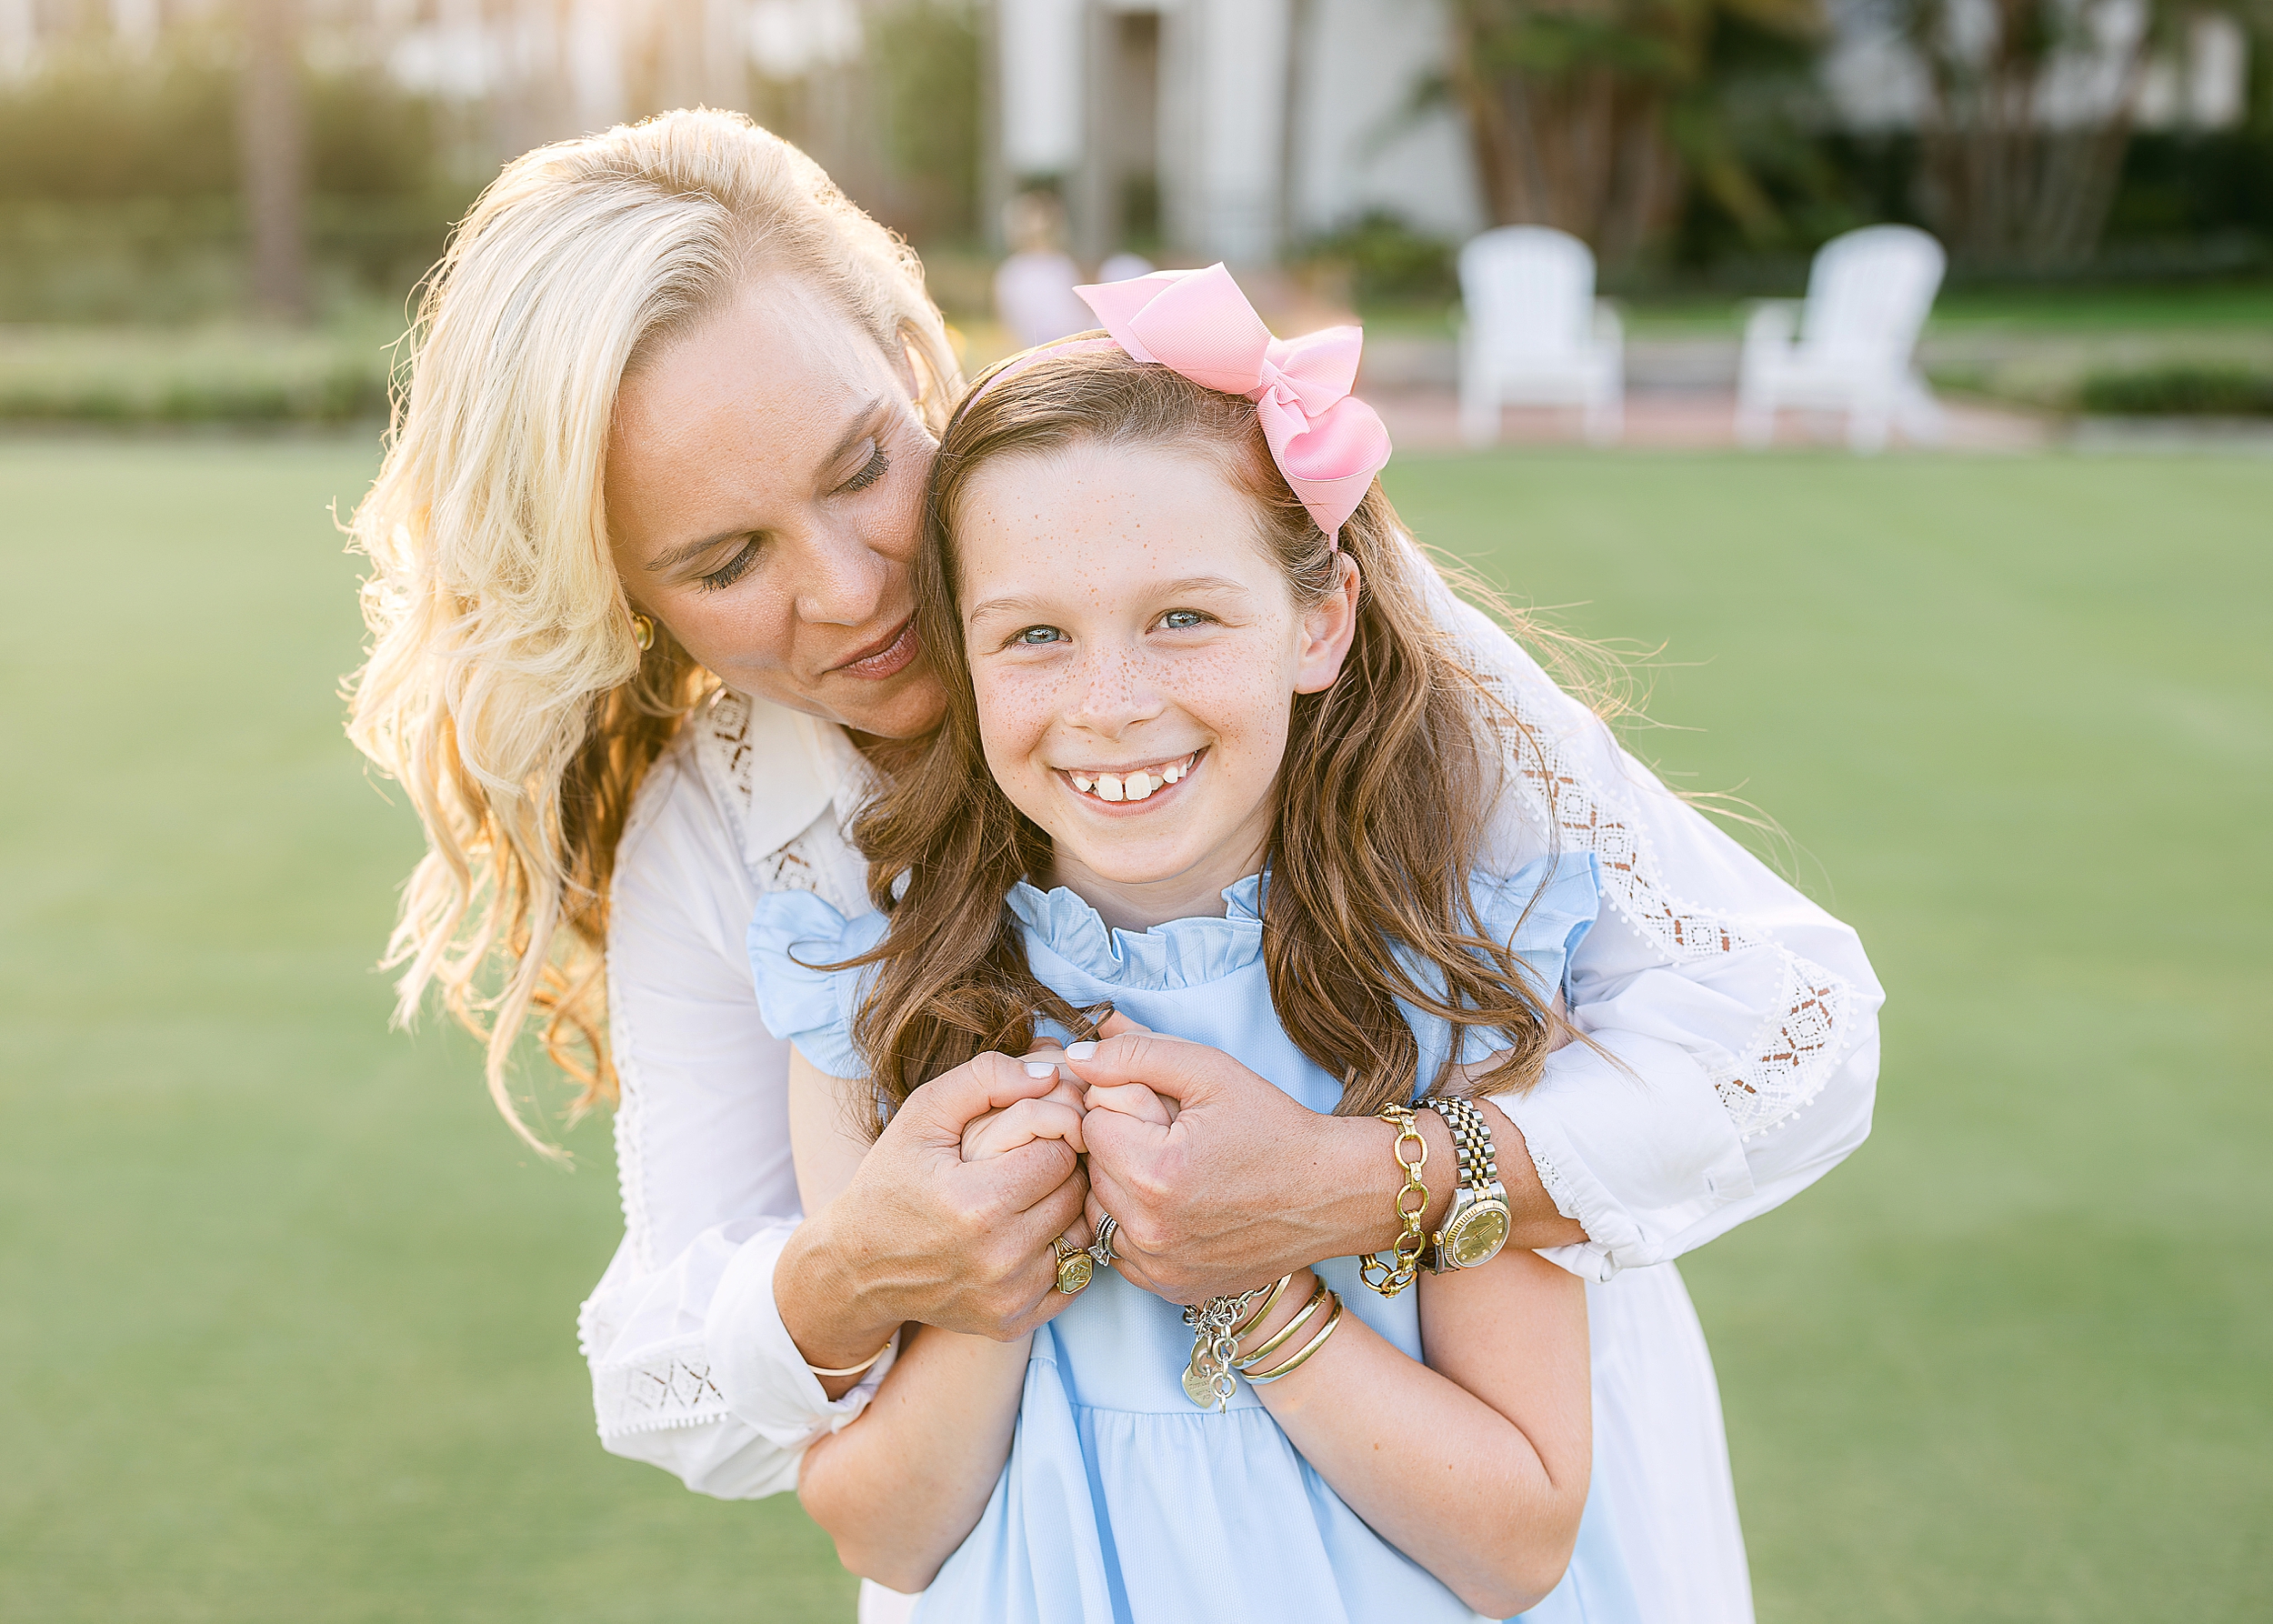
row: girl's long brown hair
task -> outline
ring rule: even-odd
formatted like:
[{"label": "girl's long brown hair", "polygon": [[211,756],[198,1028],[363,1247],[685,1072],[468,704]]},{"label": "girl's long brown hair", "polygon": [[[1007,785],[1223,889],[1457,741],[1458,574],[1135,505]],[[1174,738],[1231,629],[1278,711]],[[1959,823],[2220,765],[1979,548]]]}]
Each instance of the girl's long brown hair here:
[{"label": "girl's long brown hair", "polygon": [[[1367,1114],[1412,1097],[1420,1057],[1399,1001],[1452,1022],[1458,1038],[1479,1028],[1499,1061],[1467,1083],[1449,1071],[1438,1088],[1525,1088],[1536,1081],[1554,1028],[1553,988],[1534,988],[1519,961],[1481,927],[1469,889],[1515,718],[1492,706],[1431,616],[1414,572],[1421,566],[1377,482],[1339,537],[1363,577],[1356,637],[1338,679],[1324,692],[1296,697],[1267,858],[1263,947],[1276,1014],[1299,1049],[1345,1083],[1340,1114]],[[987,771],[961,629],[956,534],[964,491],[977,470],[1003,456],[1047,454],[1081,442],[1119,446],[1170,445],[1216,457],[1254,509],[1257,538],[1282,566],[1298,607],[1313,607],[1338,584],[1337,553],[1273,466],[1252,405],[1120,354],[1097,351],[1049,357],[976,389],[950,423],[930,477],[924,548],[916,566],[916,627],[948,695],[943,727],[899,753],[888,788],[858,818],[853,836],[869,864],[870,896],[891,920],[884,941],[856,962],[878,966],[855,1028],[887,1112],[926,1080],[988,1050],[1024,1051],[1041,1016],[1082,1034],[1087,1019],[1034,977],[1006,897],[1017,882],[1047,871],[1049,838],[1015,807]]]}]

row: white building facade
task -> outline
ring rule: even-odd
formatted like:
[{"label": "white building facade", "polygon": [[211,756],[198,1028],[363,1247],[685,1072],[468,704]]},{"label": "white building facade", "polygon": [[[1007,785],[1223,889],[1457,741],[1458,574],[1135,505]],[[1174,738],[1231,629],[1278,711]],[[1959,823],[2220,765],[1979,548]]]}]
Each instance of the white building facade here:
[{"label": "white building facade", "polygon": [[1189,256],[1252,265],[1378,207],[1430,234],[1457,238],[1485,225],[1466,135],[1455,109],[1419,94],[1443,70],[1447,21],[1437,0],[996,0],[993,22],[997,188],[1050,181],[1066,195],[1078,254],[1085,259],[1159,240]]},{"label": "white building facade", "polygon": [[[1460,112],[1443,91],[1450,32],[1441,0],[994,0],[995,192],[1046,180],[1066,196],[1077,256],[1087,260],[1156,239],[1184,256],[1252,265],[1382,209],[1426,235],[1458,241],[1488,225]],[[2248,51],[2242,29],[2228,16],[2202,16],[2188,23],[2174,55],[2151,62],[2136,85],[2122,67],[2147,25],[2148,0],[2072,0],[2090,26],[2047,68],[2034,116],[2054,126],[2105,122],[2127,95],[2140,128],[2228,128],[2246,115]],[[1841,124],[1861,131],[1916,128],[1928,105],[1924,71],[1888,0],[1827,0],[1832,38],[1823,58],[1823,83]],[[1968,0],[1953,8],[1958,23],[1994,27],[1992,0]]]}]

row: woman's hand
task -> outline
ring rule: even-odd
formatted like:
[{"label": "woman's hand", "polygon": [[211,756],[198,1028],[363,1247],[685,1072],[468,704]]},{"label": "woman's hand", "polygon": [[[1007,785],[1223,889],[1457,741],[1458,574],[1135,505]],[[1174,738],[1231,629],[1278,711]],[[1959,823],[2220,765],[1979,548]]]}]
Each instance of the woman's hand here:
[{"label": "woman's hand", "polygon": [[[1396,1131],[1380,1119],[1316,1114],[1224,1051],[1149,1031],[1117,1017],[1102,1028],[1100,1042],[1070,1046],[1063,1064],[1089,1085],[1084,1125],[1090,1189],[1085,1216],[1094,1227],[1108,1212],[1116,1218],[1116,1263],[1131,1281],[1171,1302],[1188,1303],[1241,1291],[1324,1258],[1383,1250],[1398,1236],[1394,1200],[1402,1180],[1391,1154]],[[1521,1134],[1495,1106],[1484,1104],[1513,1218],[1509,1245],[1531,1249],[1584,1240],[1584,1230],[1557,1214],[1531,1165]],[[1433,1110],[1417,1118],[1429,1148],[1429,1204],[1422,1221],[1432,1229],[1449,1208],[1457,1162],[1448,1128]],[[1146,1096],[1157,1101],[1167,1121],[1147,1114]],[[1105,1108],[1124,1099],[1135,1109]]]},{"label": "woman's hand", "polygon": [[[861,1158],[837,1195],[814,1208],[783,1250],[775,1276],[776,1297],[786,1328],[807,1361],[823,1367],[846,1367],[865,1358],[908,1320],[1006,1342],[1026,1335],[1073,1300],[1056,1291],[1053,1238],[1087,1234],[1082,1210],[1087,1185],[1076,1146],[1061,1138],[1035,1137],[980,1161],[964,1160],[964,1132],[974,1118],[1047,1097],[1059,1085],[1054,1074],[1033,1078],[1016,1058],[987,1053],[915,1090]],[[856,1379],[844,1377],[824,1384],[839,1391]]]}]

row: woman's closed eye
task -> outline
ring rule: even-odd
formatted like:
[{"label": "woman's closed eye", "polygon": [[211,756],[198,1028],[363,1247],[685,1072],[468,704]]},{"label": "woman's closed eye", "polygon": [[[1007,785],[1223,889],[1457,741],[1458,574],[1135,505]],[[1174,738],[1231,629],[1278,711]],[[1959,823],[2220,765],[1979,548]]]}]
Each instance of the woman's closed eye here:
[{"label": "woman's closed eye", "polygon": [[890,456],[881,443],[873,443],[870,456],[858,470],[838,486],[836,495],[854,494],[870,487],[883,478],[890,468]]},{"label": "woman's closed eye", "polygon": [[737,551],[721,567],[699,576],[698,583],[703,591],[716,591],[731,586],[747,573],[759,558],[764,540],[763,535],[753,535],[746,539]]},{"label": "woman's closed eye", "polygon": [[[762,555],[764,536],[753,534],[723,566],[698,577],[698,585],[705,591],[718,591],[733,585],[747,574]],[[888,451],[879,443],[872,444],[870,456],[856,472],[836,487],[836,495],[856,494],[872,486],[884,477],[892,464]]]}]

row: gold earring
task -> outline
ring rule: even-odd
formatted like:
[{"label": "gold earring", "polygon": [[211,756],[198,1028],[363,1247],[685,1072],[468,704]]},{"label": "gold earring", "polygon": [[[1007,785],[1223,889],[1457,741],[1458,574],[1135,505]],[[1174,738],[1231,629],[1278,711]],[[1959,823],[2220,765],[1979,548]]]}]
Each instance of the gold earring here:
[{"label": "gold earring", "polygon": [[635,642],[642,652],[651,649],[655,640],[655,623],[647,617],[642,614],[635,613],[632,617]]}]

